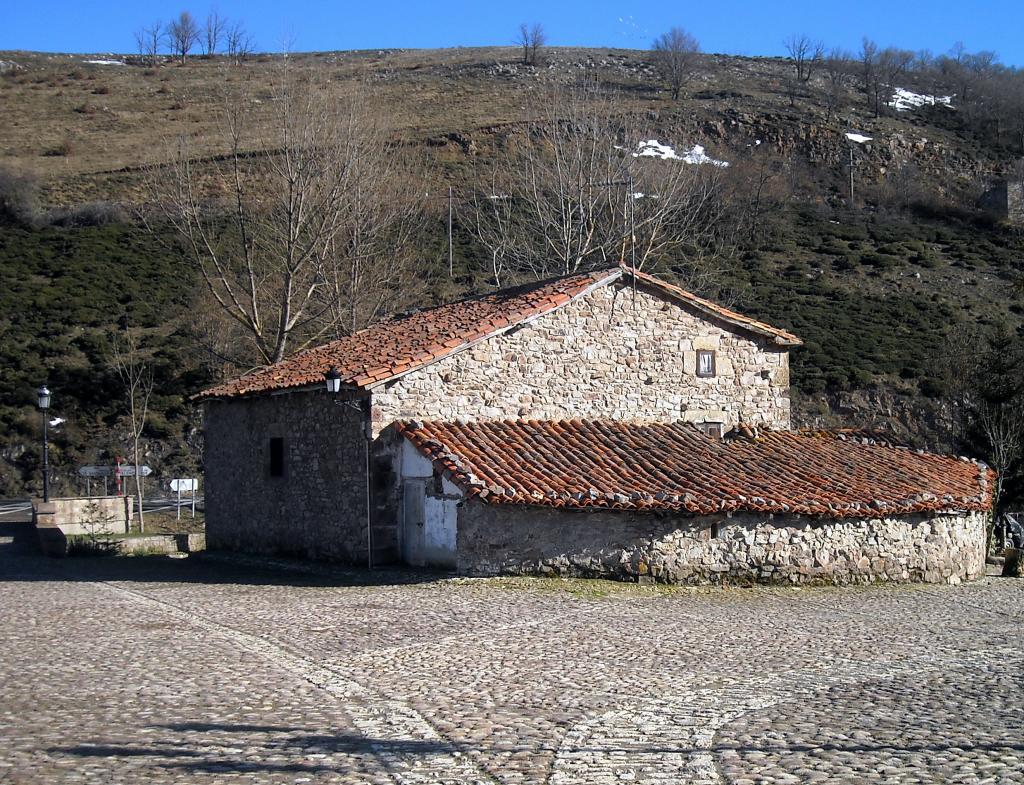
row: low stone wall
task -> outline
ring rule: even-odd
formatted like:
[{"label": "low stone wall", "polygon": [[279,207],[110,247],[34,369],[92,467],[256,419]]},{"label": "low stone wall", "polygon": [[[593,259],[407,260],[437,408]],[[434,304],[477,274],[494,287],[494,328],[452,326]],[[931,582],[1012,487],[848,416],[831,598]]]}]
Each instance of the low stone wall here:
[{"label": "low stone wall", "polygon": [[469,575],[544,574],[636,580],[646,578],[669,583],[865,583],[874,581],[956,583],[984,575],[985,514],[955,512],[866,519],[821,519],[798,516],[737,515],[704,517],[664,516],[626,512],[574,512],[540,507],[490,506],[474,500],[461,507],[458,524],[458,571]]},{"label": "low stone wall", "polygon": [[205,550],[205,534],[201,533],[187,534],[155,535],[118,538],[112,538],[118,545],[118,553],[125,555],[149,555],[156,554],[189,553]]},{"label": "low stone wall", "polygon": [[77,497],[55,498],[46,503],[39,499],[33,499],[33,516],[36,527],[58,527],[64,535],[93,534],[113,535],[127,533],[133,514],[133,498],[129,496],[103,496],[99,497]]}]

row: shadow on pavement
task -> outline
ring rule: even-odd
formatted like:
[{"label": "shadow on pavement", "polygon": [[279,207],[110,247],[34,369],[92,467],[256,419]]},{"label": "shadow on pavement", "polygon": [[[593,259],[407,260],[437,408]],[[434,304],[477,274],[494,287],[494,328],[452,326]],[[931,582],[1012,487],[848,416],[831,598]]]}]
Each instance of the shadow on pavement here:
[{"label": "shadow on pavement", "polygon": [[[186,734],[186,738],[148,739],[145,744],[96,742],[49,748],[50,755],[108,759],[113,758],[148,759],[152,768],[181,770],[191,773],[221,773],[284,772],[348,774],[366,771],[369,763],[375,759],[386,765],[397,758],[410,759],[440,754],[465,753],[462,745],[445,741],[371,738],[349,733],[327,734],[304,728],[242,724],[182,723],[155,727]],[[247,758],[238,757],[239,747],[245,745]]]},{"label": "shadow on pavement", "polygon": [[61,558],[49,558],[7,545],[0,545],[0,583],[34,581],[57,582],[104,582],[229,584],[325,587],[410,585],[437,582],[452,577],[453,573],[442,571],[416,570],[403,567],[384,567],[371,570],[364,567],[346,567],[289,560],[248,558],[229,554],[199,552],[184,558],[171,558],[167,556],[76,556]]}]

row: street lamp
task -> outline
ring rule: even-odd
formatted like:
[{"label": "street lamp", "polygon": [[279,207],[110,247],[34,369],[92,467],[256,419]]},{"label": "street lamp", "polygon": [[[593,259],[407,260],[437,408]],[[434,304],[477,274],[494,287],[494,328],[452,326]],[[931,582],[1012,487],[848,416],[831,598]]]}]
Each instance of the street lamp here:
[{"label": "street lamp", "polygon": [[332,367],[325,375],[326,385],[328,392],[336,396],[340,390],[342,376],[336,367]]},{"label": "street lamp", "polygon": [[38,407],[42,413],[43,425],[43,502],[49,502],[49,472],[48,449],[48,410],[50,406],[51,393],[48,388],[44,385],[38,389]]}]

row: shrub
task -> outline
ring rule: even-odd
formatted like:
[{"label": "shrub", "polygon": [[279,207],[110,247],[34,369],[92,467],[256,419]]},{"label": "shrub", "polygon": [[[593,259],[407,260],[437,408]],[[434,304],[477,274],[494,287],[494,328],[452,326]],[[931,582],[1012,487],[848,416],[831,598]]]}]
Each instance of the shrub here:
[{"label": "shrub", "polygon": [[41,155],[49,157],[65,157],[73,154],[75,147],[73,141],[70,136],[68,136],[55,146],[44,151]]},{"label": "shrub", "polygon": [[128,215],[122,206],[116,203],[99,201],[68,207],[53,208],[47,215],[48,223],[53,226],[66,227],[100,227],[115,224],[124,224],[129,222]]},{"label": "shrub", "polygon": [[39,211],[38,202],[38,184],[34,177],[17,173],[6,167],[0,167],[0,223],[9,223],[31,225],[37,220]]}]

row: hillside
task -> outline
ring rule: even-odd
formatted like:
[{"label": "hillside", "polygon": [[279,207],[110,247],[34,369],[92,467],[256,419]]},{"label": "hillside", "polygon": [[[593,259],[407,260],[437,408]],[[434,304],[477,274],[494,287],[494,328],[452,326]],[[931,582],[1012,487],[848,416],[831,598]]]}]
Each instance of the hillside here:
[{"label": "hillside", "polygon": [[[324,102],[357,89],[383,109],[387,132],[424,160],[438,186],[464,191],[495,151],[530,115],[534,97],[549,86],[589,78],[650,119],[662,140],[682,150],[701,144],[713,158],[730,161],[730,178],[758,180],[764,212],[709,293],[800,335],[807,344],[792,356],[797,421],[809,425],[887,425],[908,441],[945,450],[953,447],[941,394],[946,335],[955,324],[1006,320],[1018,328],[1024,315],[1024,239],[1019,231],[988,219],[973,206],[992,176],[1022,154],[1010,134],[994,141],[956,107],[929,106],[874,115],[853,83],[834,112],[825,108],[823,75],[794,87],[782,60],[707,55],[679,101],[672,101],[646,52],[611,49],[550,49],[541,67],[523,66],[511,48],[422,51],[366,51],[291,55],[287,67],[314,70],[329,79]],[[38,415],[32,408],[35,387],[46,379],[69,426],[57,436],[53,458],[61,491],[74,491],[73,468],[84,462],[105,462],[125,450],[122,394],[109,366],[110,341],[120,328],[136,331],[153,360],[158,382],[146,457],[161,478],[196,470],[200,452],[197,416],[186,397],[226,369],[202,349],[194,331],[198,278],[168,230],[147,231],[132,218],[146,167],[161,161],[178,133],[215,128],[224,93],[248,86],[258,103],[272,100],[267,85],[283,65],[281,56],[260,56],[239,66],[197,58],[184,65],[108,64],[121,57],[0,52],[0,99],[5,107],[0,166],[36,182],[32,219],[9,217],[0,230],[0,353],[5,371],[0,386],[0,496],[34,489],[38,476]],[[482,286],[480,251],[456,211],[454,277],[437,260],[446,247],[444,219],[438,206],[423,252],[427,298],[435,301]],[[856,150],[857,200],[847,200],[851,129],[873,139]],[[196,153],[213,156],[224,151],[210,146]]]}]

